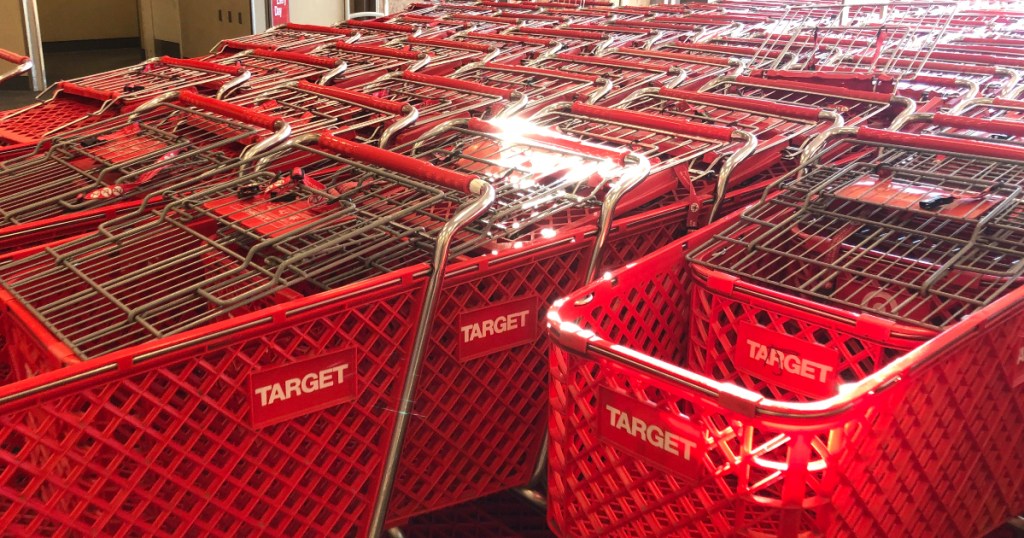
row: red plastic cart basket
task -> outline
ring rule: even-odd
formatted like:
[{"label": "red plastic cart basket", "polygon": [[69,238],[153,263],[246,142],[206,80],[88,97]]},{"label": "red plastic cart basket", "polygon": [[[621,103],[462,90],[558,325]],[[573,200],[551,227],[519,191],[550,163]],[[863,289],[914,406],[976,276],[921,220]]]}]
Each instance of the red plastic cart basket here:
[{"label": "red plastic cart basket", "polygon": [[514,91],[526,96],[528,100],[522,115],[529,114],[555,102],[581,101],[591,103],[597,101],[611,90],[611,81],[592,75],[580,74],[508,64],[488,63],[484,64],[470,64],[453,73],[450,78],[483,84],[489,86]]},{"label": "red plastic cart basket", "polygon": [[[881,163],[929,192],[903,189],[904,198],[856,182],[880,162],[863,161],[812,170],[801,182],[828,199],[806,198],[815,207],[775,199],[689,236],[559,302],[549,315],[550,333],[559,346],[552,355],[550,490],[549,511],[552,528],[563,536],[807,536],[921,535],[940,529],[952,536],[979,536],[1024,508],[1023,453],[1007,449],[1024,439],[1024,371],[1020,362],[1023,293],[1020,288],[1019,205],[998,206],[1013,189],[985,190],[985,175],[936,176],[964,165],[1020,170],[1019,150],[859,128],[858,143],[878,146]],[[973,210],[932,202],[940,191],[993,197]],[[819,189],[817,181],[837,178],[841,180]],[[971,240],[971,227],[988,229]],[[908,156],[916,166],[898,169]]]},{"label": "red plastic cart basket", "polygon": [[356,40],[360,37],[357,30],[304,24],[288,23],[271,28],[263,33],[223,40],[211,49],[211,55],[215,57],[229,56],[245,50],[259,48],[297,52],[308,52],[321,45],[340,40]]},{"label": "red plastic cart basket", "polygon": [[0,83],[22,74],[28,72],[32,69],[33,65],[31,58],[13,52],[5,49],[0,49],[0,60],[9,63],[14,64],[14,67],[5,72],[0,72]]},{"label": "red plastic cart basket", "polygon": [[169,91],[177,91],[189,88],[206,89],[222,95],[245,81],[251,75],[241,68],[194,60],[183,60],[163,56],[138,65],[54,84],[43,95],[53,92],[50,97],[38,103],[12,111],[0,119],[0,145],[34,144],[44,137],[70,127],[93,122],[120,111],[128,111],[145,101]]},{"label": "red plastic cart basket", "polygon": [[634,92],[644,88],[658,87],[673,88],[681,84],[685,79],[686,74],[678,66],[668,66],[663,63],[642,61],[638,58],[630,59],[611,58],[606,55],[598,57],[564,53],[537,59],[527,65],[533,67],[596,76],[611,81],[613,89],[598,100],[601,104],[610,105],[618,102]]}]

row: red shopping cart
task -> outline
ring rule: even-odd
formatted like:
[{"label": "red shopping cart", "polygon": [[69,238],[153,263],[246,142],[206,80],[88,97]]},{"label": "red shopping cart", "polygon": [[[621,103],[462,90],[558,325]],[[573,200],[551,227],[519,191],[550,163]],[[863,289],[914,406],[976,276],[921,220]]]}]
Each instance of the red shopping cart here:
[{"label": "red shopping cart", "polygon": [[411,37],[394,41],[387,47],[407,51],[416,52],[429,56],[431,62],[421,71],[426,74],[439,75],[446,75],[470,63],[491,61],[500,53],[500,49],[494,46],[486,44],[459,42],[448,39],[418,38]]},{"label": "red shopping cart", "polygon": [[32,154],[0,164],[0,251],[7,252],[94,230],[101,222],[135,210],[140,201],[170,188],[198,188],[225,178],[212,172],[242,157],[255,155],[280,142],[290,134],[290,126],[279,118],[189,92],[181,92],[156,99],[139,107],[135,113],[122,115],[92,124],[80,131],[70,131],[57,138],[47,140],[45,146]]},{"label": "red shopping cart", "polygon": [[216,45],[211,51],[211,57],[217,58],[234,55],[242,51],[261,48],[265,49],[298,52],[308,52],[324,44],[340,40],[356,41],[361,36],[356,30],[322,26],[289,23],[274,27],[263,33],[223,40]]},{"label": "red shopping cart", "polygon": [[430,56],[421,52],[371,45],[355,45],[342,42],[338,42],[315,49],[314,54],[343,61],[347,66],[340,76],[334,78],[335,86],[350,87],[377,79],[389,73],[404,71],[418,71],[430,63]]},{"label": "red shopping cart", "polygon": [[[1018,69],[1024,66],[1024,58],[1017,60],[1010,59],[985,61],[986,55],[956,54],[934,52],[928,61],[920,61],[902,57],[898,54],[879,57],[879,61],[884,61],[889,66],[888,71],[911,83],[920,78],[929,77],[940,77],[953,78],[974,84],[978,89],[971,92],[975,95],[990,97],[1005,97],[1018,88],[1021,76]],[[857,70],[869,60],[862,57],[845,58],[834,66],[822,67],[823,71],[834,70]],[[906,51],[908,57],[916,55],[916,51]]]},{"label": "red shopping cart", "polygon": [[405,24],[395,24],[373,20],[362,20],[350,19],[337,25],[337,27],[359,32],[360,36],[356,43],[360,45],[383,45],[394,39],[408,37],[430,37],[437,33],[433,31],[424,32],[422,27]]},{"label": "red shopping cart", "polygon": [[33,65],[30,58],[4,49],[0,49],[0,60],[9,63],[14,64],[14,67],[5,72],[0,72],[0,83],[22,74],[28,72],[32,69]]},{"label": "red shopping cart", "polygon": [[493,33],[467,32],[453,35],[449,40],[492,46],[500,51],[493,61],[495,63],[513,64],[524,63],[542,56],[556,53],[562,47],[556,40],[536,38],[521,36],[515,36]]},{"label": "red shopping cart", "polygon": [[651,48],[662,42],[701,42],[706,41],[716,36],[731,32],[739,31],[739,24],[723,20],[720,24],[706,23],[693,23],[667,22],[655,20],[621,20],[615,19],[607,22],[611,28],[643,28],[658,31],[658,37],[649,41],[646,48]]},{"label": "red shopping cart", "polygon": [[741,60],[751,69],[760,68],[770,65],[780,65],[782,69],[797,62],[799,58],[795,54],[781,50],[773,50],[763,51],[757,48],[744,45],[721,44],[720,39],[712,43],[687,43],[678,41],[659,43],[653,47],[653,51]]},{"label": "red shopping cart", "polygon": [[404,12],[374,19],[378,22],[383,22],[391,24],[406,25],[420,28],[419,37],[443,39],[456,32],[474,29],[474,25],[464,21],[441,15],[422,15]]},{"label": "red shopping cart", "polygon": [[598,54],[603,50],[611,46],[616,40],[613,36],[602,33],[590,31],[571,30],[559,28],[523,28],[515,27],[504,31],[508,35],[557,40],[562,46],[561,51],[579,54]]},{"label": "red shopping cart", "polygon": [[601,34],[610,37],[610,42],[603,49],[611,47],[630,47],[646,49],[653,43],[663,39],[663,34],[660,28],[616,26],[609,24],[604,20],[591,23],[581,23],[564,25],[560,28],[567,30]]},{"label": "red shopping cart", "polygon": [[73,126],[82,126],[121,111],[129,111],[140,103],[169,91],[178,91],[189,88],[203,89],[223,95],[247,80],[250,75],[242,68],[195,60],[182,60],[161,56],[138,65],[54,84],[40,96],[50,95],[38,103],[12,111],[0,119],[0,146],[24,145],[32,146],[42,138]]},{"label": "red shopping cart", "polygon": [[290,125],[292,135],[316,132],[326,132],[335,137],[383,147],[389,146],[395,136],[417,121],[419,114],[415,107],[408,103],[375,96],[343,88],[327,87],[302,81],[283,85],[255,94],[244,94],[227,101],[284,120]]},{"label": "red shopping cart", "polygon": [[515,114],[527,104],[527,95],[516,90],[486,85],[474,82],[418,73],[404,72],[385,75],[380,79],[352,88],[365,93],[403,102],[414,106],[418,113],[418,120],[415,127],[407,130],[394,139],[399,144],[414,139],[438,123],[449,119],[471,117],[487,119]]},{"label": "red shopping cart", "polygon": [[618,48],[605,51],[601,56],[621,61],[660,65],[678,70],[682,73],[683,79],[679,86],[685,88],[692,88],[699,87],[714,78],[725,75],[737,74],[743,69],[744,65],[740,60],[733,58],[717,57],[659,51],[640,50],[632,48]]},{"label": "red shopping cart", "polygon": [[593,75],[579,74],[509,64],[487,63],[485,64],[470,64],[453,73],[449,78],[478,83],[517,92],[528,97],[527,105],[522,114],[529,114],[555,102],[572,101],[595,102],[611,90],[611,81]]},{"label": "red shopping cart", "polygon": [[[1019,208],[1013,186],[991,182],[984,171],[1020,169],[1024,153],[995,146],[858,128],[855,144],[871,147],[872,159],[809,168],[803,177],[806,192],[791,191],[696,233],[566,298],[549,313],[550,332],[558,346],[551,358],[552,402],[549,515],[552,527],[563,536],[716,536],[725,534],[858,536],[927,534],[937,529],[951,536],[979,536],[1024,508],[1024,487],[1015,477],[1024,456],[1012,449],[1022,436],[1021,318]],[[931,196],[957,197],[951,206]],[[992,422],[1012,425],[992,431]]]},{"label": "red shopping cart", "polygon": [[478,2],[467,2],[463,3],[453,2],[417,2],[409,5],[404,12],[410,14],[425,16],[437,16],[435,17],[469,14],[477,14],[484,15],[497,13],[499,8],[479,4]]},{"label": "red shopping cart", "polygon": [[516,25],[523,27],[556,27],[563,24],[569,24],[577,21],[579,18],[565,17],[553,14],[539,13],[498,12],[500,17],[514,20]]},{"label": "red shopping cart", "polygon": [[[251,74],[250,78],[242,84],[233,87],[231,91],[251,92],[273,87],[284,83],[303,80],[321,84],[330,84],[336,79],[341,79],[343,74],[347,69],[347,65],[341,58],[285,51],[276,51],[264,49],[252,49],[227,57],[213,60],[214,63],[243,69]],[[222,91],[221,98],[230,94]]]},{"label": "red shopping cart", "polygon": [[674,88],[685,80],[686,74],[676,66],[667,66],[663,63],[639,61],[638,57],[631,60],[602,56],[586,56],[568,53],[562,53],[536,60],[527,65],[533,67],[596,76],[611,81],[612,90],[600,98],[599,102],[608,105],[616,103],[641,88],[659,87]]}]

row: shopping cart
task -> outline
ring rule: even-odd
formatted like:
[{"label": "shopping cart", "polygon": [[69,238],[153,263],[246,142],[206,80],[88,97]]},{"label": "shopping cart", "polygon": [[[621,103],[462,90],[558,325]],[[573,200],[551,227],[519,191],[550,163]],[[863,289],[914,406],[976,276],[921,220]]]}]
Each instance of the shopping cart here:
[{"label": "shopping cart", "polygon": [[424,32],[422,27],[404,24],[395,24],[371,20],[367,21],[350,19],[337,25],[337,27],[359,32],[360,36],[356,43],[360,45],[382,45],[392,40],[407,37],[431,37],[435,32]]},{"label": "shopping cart", "polygon": [[465,32],[453,35],[449,39],[453,41],[464,42],[492,46],[498,49],[500,53],[494,58],[493,63],[515,64],[524,63],[542,56],[554,54],[562,47],[556,40],[536,38],[521,36],[513,36],[495,33]]},{"label": "shopping cart", "polygon": [[[985,55],[955,54],[939,52],[932,52],[932,59],[922,62],[909,57],[920,54],[916,51],[905,51],[908,57],[904,58],[901,53],[879,57],[878,61],[888,63],[889,73],[909,82],[934,77],[954,78],[971,83],[978,87],[971,94],[989,97],[1006,97],[1018,89],[1021,76],[1019,68],[1024,66],[1024,59],[996,59]],[[838,70],[858,71],[870,61],[862,57],[843,58],[832,66],[822,67],[821,71]],[[988,62],[983,61],[988,58]]]},{"label": "shopping cart", "polygon": [[394,139],[398,145],[416,138],[440,122],[456,118],[472,117],[486,119],[509,116],[518,112],[528,103],[527,95],[517,90],[439,76],[408,72],[400,72],[386,75],[374,81],[351,88],[364,93],[403,102],[415,107],[418,113],[418,121],[414,127],[406,130]]},{"label": "shopping cart", "polygon": [[[248,80],[232,88],[231,92],[251,92],[273,87],[284,83],[304,80],[320,84],[330,84],[337,79],[341,79],[348,66],[346,62],[338,57],[283,51],[277,51],[265,49],[250,49],[228,57],[213,60],[213,63],[241,68],[252,75]],[[228,97],[231,93],[221,92],[221,97]]]},{"label": "shopping cart", "polygon": [[612,47],[630,47],[646,49],[656,42],[664,38],[663,32],[659,28],[614,26],[602,21],[593,23],[581,23],[564,25],[559,28],[563,30],[602,34],[609,37],[609,43],[601,49]]},{"label": "shopping cart", "polygon": [[653,47],[653,51],[741,60],[751,69],[763,68],[768,65],[781,65],[782,70],[800,60],[796,55],[786,51],[764,51],[755,47],[712,43],[688,43],[677,41],[658,43]]},{"label": "shopping cart", "polygon": [[[1017,477],[1024,455],[1011,448],[1023,437],[1024,395],[1019,357],[1022,341],[1019,216],[1018,186],[991,181],[1001,172],[1020,179],[1024,152],[987,145],[858,128],[854,144],[872,147],[876,159],[807,169],[804,195],[791,191],[689,236],[559,302],[549,315],[550,334],[559,346],[552,355],[550,493],[548,506],[552,528],[562,536],[715,536],[735,534],[770,536],[827,536],[920,535],[979,536],[1024,508],[1024,488]],[[932,199],[941,192],[959,198],[951,205]]]},{"label": "shopping cart", "polygon": [[339,40],[355,41],[359,39],[360,35],[356,30],[323,26],[289,23],[271,28],[263,33],[223,40],[211,49],[211,57],[216,58],[231,56],[240,52],[257,48],[298,52],[308,52],[324,44]]},{"label": "shopping cart", "polygon": [[291,127],[279,118],[189,92],[179,92],[157,98],[139,107],[134,113],[117,116],[50,139],[32,154],[0,163],[0,251],[7,252],[94,230],[99,224],[116,216],[134,211],[140,200],[171,188],[200,188],[225,177],[210,173],[243,157],[256,155],[289,137]]},{"label": "shopping cart", "polygon": [[77,127],[94,122],[119,112],[128,111],[143,102],[166,92],[195,88],[223,95],[246,81],[250,75],[242,68],[195,60],[184,60],[161,56],[138,65],[53,84],[40,95],[40,102],[10,112],[0,119],[0,146],[22,145],[31,147],[42,138],[73,126]]},{"label": "shopping cart", "polygon": [[738,31],[741,25],[724,21],[720,24],[693,23],[689,24],[674,22],[666,22],[643,20],[620,20],[616,19],[608,22],[609,27],[616,28],[639,28],[653,30],[658,32],[658,37],[648,42],[647,48],[653,48],[657,43],[678,41],[687,42],[703,42],[719,35]]},{"label": "shopping cart", "polygon": [[485,64],[470,64],[453,73],[449,78],[476,83],[517,92],[528,97],[527,106],[520,114],[527,115],[555,102],[570,101],[595,102],[611,90],[611,81],[596,76],[570,73],[510,64],[487,63]]},{"label": "shopping cart", "polygon": [[555,27],[564,24],[568,24],[579,21],[579,18],[565,17],[557,15],[542,13],[527,13],[505,12],[498,12],[500,17],[514,20],[519,27]]},{"label": "shopping cart", "polygon": [[421,71],[426,74],[439,75],[446,75],[469,63],[491,61],[500,53],[500,49],[490,45],[458,42],[448,39],[418,38],[411,37],[394,41],[387,47],[424,54],[430,57],[430,63]]},{"label": "shopping cart", "polygon": [[335,137],[385,147],[389,145],[397,134],[415,123],[420,115],[412,104],[336,87],[327,87],[302,81],[283,85],[254,94],[245,94],[228,100],[228,102],[279,118],[290,124],[292,136],[315,132],[326,132]]},{"label": "shopping cart", "polygon": [[4,49],[0,49],[0,60],[13,64],[15,66],[8,71],[0,73],[0,83],[22,74],[28,72],[32,69],[33,65],[30,58]]},{"label": "shopping cart", "polygon": [[650,63],[634,59],[630,60],[601,56],[586,56],[568,53],[563,53],[538,59],[528,64],[532,67],[596,76],[611,81],[612,90],[600,98],[599,103],[607,105],[614,104],[641,88],[659,87],[673,88],[685,81],[686,73],[676,66],[667,66],[662,63]]},{"label": "shopping cart", "polygon": [[442,15],[421,15],[403,12],[375,19],[376,21],[393,24],[404,25],[420,28],[420,37],[442,39],[456,32],[474,29],[474,24]]},{"label": "shopping cart", "polygon": [[557,40],[562,46],[561,51],[579,54],[597,54],[609,47],[615,42],[615,36],[589,31],[570,30],[559,28],[523,28],[515,27],[505,31],[505,35],[520,36]]},{"label": "shopping cart", "polygon": [[435,17],[469,14],[476,14],[483,15],[494,14],[498,12],[500,8],[481,5],[477,2],[455,3],[457,2],[417,2],[409,5],[403,13],[425,16],[437,16]]},{"label": "shopping cart", "polygon": [[680,70],[684,78],[680,86],[686,88],[693,88],[698,87],[717,77],[733,74],[739,74],[745,66],[743,62],[734,58],[717,57],[659,51],[640,50],[632,48],[618,48],[605,51],[601,56],[621,61],[660,65]]},{"label": "shopping cart", "polygon": [[403,50],[383,46],[350,44],[341,42],[322,46],[314,51],[314,54],[343,61],[347,66],[340,76],[334,77],[334,86],[350,87],[375,80],[389,73],[405,71],[417,71],[428,65],[431,60],[430,56],[422,52]]}]

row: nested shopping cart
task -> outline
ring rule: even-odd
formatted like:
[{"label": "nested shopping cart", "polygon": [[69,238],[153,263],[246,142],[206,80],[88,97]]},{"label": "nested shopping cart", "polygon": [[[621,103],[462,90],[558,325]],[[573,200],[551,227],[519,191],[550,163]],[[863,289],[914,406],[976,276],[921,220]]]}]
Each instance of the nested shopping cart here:
[{"label": "nested shopping cart", "polygon": [[452,20],[459,21],[472,25],[471,30],[475,32],[488,33],[488,34],[501,32],[519,24],[519,20],[503,16],[493,15],[465,14],[457,14],[448,16]]},{"label": "nested shopping cart", "polygon": [[584,24],[582,23],[599,24],[607,21],[614,15],[609,10],[605,9],[597,10],[585,9],[547,8],[545,8],[542,14],[556,16],[566,19],[566,23]]},{"label": "nested shopping cart", "polygon": [[472,117],[484,119],[509,116],[519,112],[528,102],[527,95],[519,90],[445,77],[408,72],[401,72],[386,75],[374,81],[353,87],[360,92],[406,103],[417,108],[418,119],[415,126],[400,133],[394,140],[398,144],[414,139],[438,123],[451,119]]},{"label": "nested shopping cart", "polygon": [[797,55],[784,50],[764,50],[744,45],[721,44],[723,40],[719,39],[719,43],[688,43],[679,41],[658,43],[653,47],[653,51],[685,54],[692,55],[741,60],[751,69],[762,68],[769,65],[779,65],[784,69],[798,61]]},{"label": "nested shopping cart", "polygon": [[382,45],[394,39],[406,37],[429,37],[436,32],[424,32],[422,27],[404,24],[395,24],[373,20],[368,21],[352,19],[337,24],[337,27],[357,31],[361,37],[354,42],[361,45]]},{"label": "nested shopping cart", "polygon": [[321,45],[340,40],[357,41],[360,36],[357,31],[350,29],[292,23],[288,23],[283,25],[274,27],[262,33],[222,40],[210,51],[212,57],[219,57],[230,56],[246,50],[258,48],[297,52],[308,52]]},{"label": "nested shopping cart", "polygon": [[589,103],[595,102],[611,90],[611,81],[597,76],[544,69],[510,64],[487,63],[467,65],[449,76],[454,79],[482,84],[493,87],[517,92],[528,97],[527,105],[521,114],[529,114],[555,102],[583,101]]},{"label": "nested shopping cart", "polygon": [[597,76],[610,81],[613,89],[599,99],[599,103],[608,105],[616,103],[639,89],[655,87],[673,88],[684,82],[687,74],[676,65],[669,65],[659,62],[645,62],[638,58],[624,59],[605,56],[587,56],[569,53],[561,53],[539,59],[527,64],[531,67]]},{"label": "nested shopping cart", "polygon": [[312,52],[313,54],[336,59],[344,62],[347,66],[340,76],[334,77],[334,85],[345,87],[349,87],[371,81],[392,72],[409,71],[417,71],[428,65],[431,59],[429,55],[421,52],[397,49],[384,46],[351,44],[342,42],[337,42],[322,46]]},{"label": "nested shopping cart", "polygon": [[[511,375],[517,383],[484,385],[486,396],[451,399],[471,368],[482,374],[535,349],[541,303],[582,281],[595,239],[566,225],[554,239],[490,254],[492,244],[532,232],[530,220],[583,205],[610,204],[644,176],[627,152],[519,136],[502,142],[507,151],[548,157],[533,163],[492,161],[507,172],[483,181],[484,171],[459,172],[326,135],[305,135],[258,161],[246,161],[230,182],[200,192],[167,194],[175,199],[163,209],[109,222],[100,233],[58,244],[6,263],[0,277],[10,314],[0,324],[16,352],[2,357],[7,381],[0,390],[0,450],[11,455],[5,473],[21,476],[45,468],[40,481],[5,480],[0,490],[4,527],[30,533],[102,527],[107,534],[281,532],[374,536],[382,529],[392,485],[407,511],[445,502],[440,492],[469,495],[473,487],[505,489],[511,484],[476,483],[485,464],[523,475],[502,456],[524,426],[506,420],[492,400],[522,405],[531,429],[541,428],[543,393],[532,381],[544,371],[504,367],[487,375]],[[458,352],[454,347],[466,321],[511,299],[517,309],[506,316],[502,346],[487,337]],[[426,410],[430,395],[444,393],[451,417],[443,426],[462,439],[445,436],[426,453],[402,444],[431,439],[406,422]],[[532,394],[530,403],[503,397],[496,388]],[[480,426],[479,418],[495,420],[494,427]],[[441,420],[440,411],[427,411],[430,420]]]},{"label": "nested shopping cart", "polygon": [[498,12],[500,8],[483,5],[478,5],[478,2],[467,2],[463,3],[457,2],[415,2],[409,5],[404,12],[410,14],[426,16],[448,16],[464,14],[494,14]]},{"label": "nested shopping cart", "polygon": [[516,25],[523,27],[555,27],[564,24],[575,22],[574,18],[569,18],[557,15],[544,13],[520,13],[511,11],[507,12],[502,11],[497,14],[502,18],[508,18],[516,21]]},{"label": "nested shopping cart", "polygon": [[615,41],[614,36],[592,31],[570,30],[559,28],[537,28],[529,27],[525,28],[515,27],[504,31],[506,35],[521,36],[557,40],[562,46],[561,51],[579,54],[598,54],[603,50],[611,46]]},{"label": "nested shopping cart", "polygon": [[5,72],[0,72],[0,83],[22,74],[30,71],[33,66],[31,59],[27,56],[21,55],[5,49],[0,49],[0,61],[12,64],[14,66]]},{"label": "nested shopping cart", "polygon": [[733,74],[738,74],[744,69],[744,64],[741,60],[734,58],[719,57],[658,51],[640,50],[633,48],[616,48],[605,51],[601,56],[621,61],[636,62],[646,64],[655,64],[674,68],[682,72],[684,78],[678,87],[689,88],[697,88],[717,77]]},{"label": "nested shopping cart", "polygon": [[0,163],[0,251],[7,252],[94,230],[102,222],[133,211],[141,200],[169,189],[198,189],[226,178],[224,173],[213,173],[242,158],[260,153],[287,138],[291,131],[289,124],[277,117],[189,92],[180,92],[163,96],[141,106],[133,113],[117,116],[50,139],[32,154]]},{"label": "nested shopping cart", "polygon": [[706,41],[717,35],[736,31],[740,28],[737,23],[724,20],[719,24],[668,22],[650,20],[623,20],[615,19],[607,22],[610,28],[640,28],[658,31],[658,37],[648,42],[646,48],[651,48],[658,43],[678,41],[689,42],[701,42]]},{"label": "nested shopping cart", "polygon": [[439,75],[446,75],[470,63],[491,61],[500,54],[500,49],[492,45],[475,43],[467,43],[454,41],[447,38],[443,39],[409,37],[391,42],[387,47],[407,51],[421,53],[430,57],[430,63],[421,71],[426,74]]},{"label": "nested shopping cart", "polygon": [[[240,52],[240,53],[212,61],[222,65],[242,68],[251,75],[247,81],[232,88],[231,92],[251,92],[273,87],[285,83],[304,80],[321,84],[330,84],[336,80],[344,80],[343,73],[347,71],[348,64],[338,57],[283,51],[277,51],[257,48]],[[231,94],[222,91],[221,98]]]},{"label": "nested shopping cart", "polygon": [[499,53],[494,59],[494,63],[515,64],[524,63],[542,56],[556,53],[562,46],[554,39],[545,39],[522,36],[514,36],[495,33],[464,32],[453,35],[448,39],[452,41],[471,43],[492,46],[499,49]]},{"label": "nested shopping cart", "polygon": [[10,112],[0,119],[0,146],[26,145],[32,146],[45,136],[73,126],[78,127],[101,119],[122,111],[129,111],[143,102],[166,92],[193,88],[213,94],[222,95],[246,81],[251,75],[240,67],[222,65],[204,61],[163,57],[152,59],[141,64],[54,84],[40,96],[40,102]]},{"label": "nested shopping cart", "polygon": [[1014,449],[1024,437],[1024,370],[1019,359],[1024,337],[1019,188],[1024,156],[1020,149],[862,128],[848,141],[874,157],[839,164],[811,166],[789,191],[687,237],[565,298],[549,314],[550,333],[558,346],[551,358],[552,389],[549,522],[562,536],[917,536],[921,535],[980,536],[1024,508],[1023,453]]},{"label": "nested shopping cart", "polygon": [[566,30],[601,34],[609,37],[610,42],[601,50],[612,47],[620,47],[649,48],[652,44],[664,38],[663,34],[659,28],[616,26],[608,24],[604,21],[586,23],[569,24],[559,27]]},{"label": "nested shopping cart", "polygon": [[474,24],[467,24],[467,22],[440,15],[421,15],[405,12],[374,19],[377,21],[420,28],[419,37],[442,39],[456,32],[474,29]]},{"label": "nested shopping cart", "polygon": [[291,128],[292,136],[314,132],[326,132],[335,137],[383,147],[389,146],[397,134],[416,123],[419,113],[412,104],[337,87],[328,87],[302,81],[285,84],[257,93],[240,95],[226,101],[284,120]]}]

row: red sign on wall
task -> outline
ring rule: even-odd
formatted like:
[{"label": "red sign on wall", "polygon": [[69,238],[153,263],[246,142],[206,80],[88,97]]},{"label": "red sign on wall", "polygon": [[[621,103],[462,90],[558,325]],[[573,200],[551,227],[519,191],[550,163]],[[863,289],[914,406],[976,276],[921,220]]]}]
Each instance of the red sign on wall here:
[{"label": "red sign on wall", "polygon": [[285,24],[289,22],[289,13],[288,0],[271,0],[271,25],[276,26]]}]

